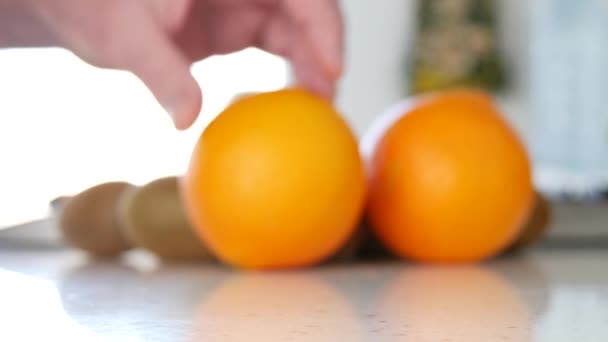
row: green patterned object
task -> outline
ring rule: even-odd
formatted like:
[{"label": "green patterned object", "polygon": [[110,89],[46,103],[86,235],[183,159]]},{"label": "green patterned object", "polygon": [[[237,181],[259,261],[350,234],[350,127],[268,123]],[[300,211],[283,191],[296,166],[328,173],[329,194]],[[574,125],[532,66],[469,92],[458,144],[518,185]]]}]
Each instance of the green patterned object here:
[{"label": "green patterned object", "polygon": [[409,89],[411,93],[417,93],[438,90],[458,86],[471,86],[493,91],[502,89],[505,84],[505,74],[497,46],[498,35],[497,18],[498,13],[495,0],[419,0],[417,23],[417,31],[411,64],[409,68]]}]

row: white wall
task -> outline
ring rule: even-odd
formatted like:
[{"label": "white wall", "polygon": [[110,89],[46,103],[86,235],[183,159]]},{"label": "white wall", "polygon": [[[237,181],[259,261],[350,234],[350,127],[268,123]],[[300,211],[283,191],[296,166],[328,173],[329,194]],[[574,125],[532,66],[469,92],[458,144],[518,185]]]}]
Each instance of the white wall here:
[{"label": "white wall", "polygon": [[343,113],[348,117],[357,133],[361,134],[379,112],[405,95],[405,59],[408,53],[407,48],[412,31],[412,18],[415,1],[409,0],[384,0],[380,1],[358,0],[342,0],[342,7],[344,12],[347,36],[346,41],[346,72],[340,86],[340,93],[338,99],[338,104]]}]

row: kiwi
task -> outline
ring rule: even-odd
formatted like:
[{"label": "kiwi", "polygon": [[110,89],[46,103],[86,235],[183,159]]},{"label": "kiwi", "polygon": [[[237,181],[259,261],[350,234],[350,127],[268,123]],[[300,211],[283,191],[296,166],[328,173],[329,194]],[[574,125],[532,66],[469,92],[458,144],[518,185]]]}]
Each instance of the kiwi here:
[{"label": "kiwi", "polygon": [[104,257],[115,256],[133,247],[123,235],[116,216],[116,204],[124,191],[132,187],[128,182],[107,182],[87,189],[65,200],[58,211],[58,225],[63,238],[67,244],[88,252],[93,255]]},{"label": "kiwi", "polygon": [[548,201],[540,194],[536,192],[536,197],[535,204],[527,221],[521,233],[511,246],[505,251],[508,253],[518,252],[530,247],[540,241],[544,237],[549,225],[551,218],[551,207]]},{"label": "kiwi", "polygon": [[158,256],[165,259],[184,260],[212,260],[211,255],[196,235],[187,217],[180,198],[178,188],[178,179],[174,177],[166,177],[151,182],[139,188],[126,192],[119,202],[119,216],[125,236],[135,245],[149,251]]}]

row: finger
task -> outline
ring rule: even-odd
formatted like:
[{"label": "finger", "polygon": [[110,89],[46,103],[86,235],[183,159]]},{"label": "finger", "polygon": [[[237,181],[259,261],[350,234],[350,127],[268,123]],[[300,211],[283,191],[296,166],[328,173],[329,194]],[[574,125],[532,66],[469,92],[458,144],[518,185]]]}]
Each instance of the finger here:
[{"label": "finger", "polygon": [[155,20],[142,10],[131,15],[125,29],[121,31],[118,62],[121,67],[134,73],[149,89],[158,101],[172,117],[175,126],[179,129],[185,129],[191,126],[196,119],[201,109],[202,96],[200,88],[190,71],[190,64]]},{"label": "finger", "polygon": [[321,96],[325,97],[331,100],[334,98],[336,85],[337,80],[329,75],[321,69],[321,66],[315,62],[312,49],[299,46],[296,49],[294,45],[289,54],[297,81],[300,85]]},{"label": "finger", "polygon": [[300,42],[294,42],[294,36],[298,34],[298,30],[294,26],[291,18],[281,12],[277,12],[271,17],[269,19],[256,44],[256,46],[265,50],[283,57],[290,58],[290,55],[293,45],[297,45]]},{"label": "finger", "polygon": [[293,19],[295,24],[304,34],[304,36],[314,51],[315,59],[322,65],[323,69],[330,77],[339,78],[341,75],[343,67],[343,52],[344,48],[343,35],[343,21],[337,0],[309,0],[305,1],[297,0],[286,0],[285,7],[288,13]]},{"label": "finger", "polygon": [[314,47],[308,38],[307,33],[294,25],[293,19],[284,14],[278,14],[271,18],[262,35],[259,46],[268,51],[280,55],[289,59],[293,67],[296,79],[299,85],[330,99],[334,98],[336,79],[327,72],[319,61]]}]

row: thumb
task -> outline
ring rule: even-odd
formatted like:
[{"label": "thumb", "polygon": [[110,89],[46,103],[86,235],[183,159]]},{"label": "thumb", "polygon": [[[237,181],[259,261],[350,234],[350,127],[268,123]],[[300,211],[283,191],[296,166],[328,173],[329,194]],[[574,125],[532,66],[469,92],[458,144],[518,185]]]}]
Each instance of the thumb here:
[{"label": "thumb", "polygon": [[182,130],[191,126],[196,119],[201,109],[202,96],[200,87],[190,72],[190,63],[170,38],[152,18],[143,14],[139,16],[130,18],[127,29],[121,32],[124,44],[121,50],[120,67],[132,72],[147,86],[156,99],[165,109],[172,118],[176,128]]}]

